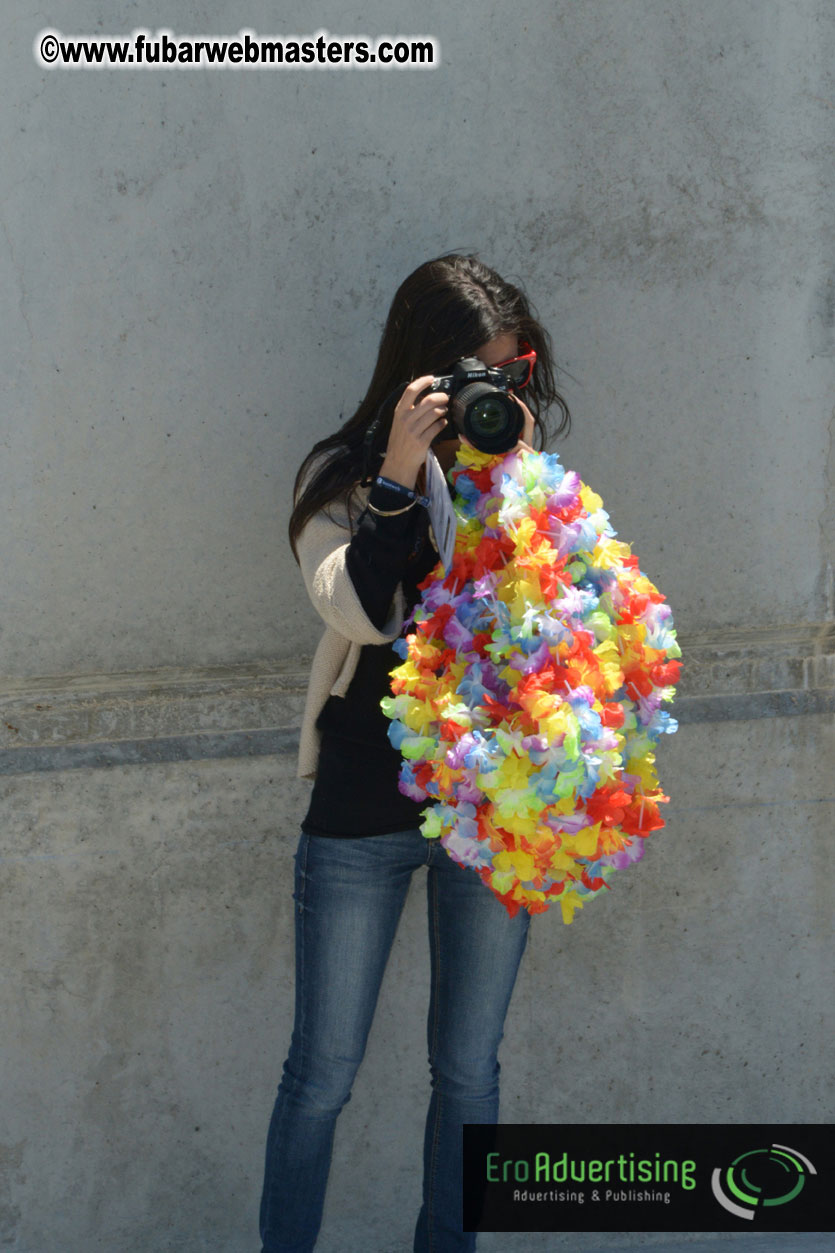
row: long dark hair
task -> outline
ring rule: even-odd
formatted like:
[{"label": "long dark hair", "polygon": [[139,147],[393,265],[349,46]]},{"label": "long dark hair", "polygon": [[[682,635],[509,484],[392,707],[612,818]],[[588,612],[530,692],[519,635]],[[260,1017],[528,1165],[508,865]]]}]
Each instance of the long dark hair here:
[{"label": "long dark hair", "polygon": [[[298,561],[296,544],[301,531],[313,515],[339,498],[345,499],[369,467],[376,472],[387,443],[400,386],[423,374],[444,375],[462,357],[469,356],[502,333],[515,335],[535,349],[538,359],[524,398],[534,417],[540,448],[548,435],[542,415],[554,404],[561,414],[554,434],[566,433],[570,425],[569,409],[556,387],[550,337],[537,319],[524,293],[473,255],[448,254],[423,264],[402,283],[394,298],[381,338],[376,365],[368,391],[353,416],[334,434],[318,442],[302,463],[294,484],[294,507],[289,524],[290,545]],[[365,436],[379,417],[370,445]]]}]

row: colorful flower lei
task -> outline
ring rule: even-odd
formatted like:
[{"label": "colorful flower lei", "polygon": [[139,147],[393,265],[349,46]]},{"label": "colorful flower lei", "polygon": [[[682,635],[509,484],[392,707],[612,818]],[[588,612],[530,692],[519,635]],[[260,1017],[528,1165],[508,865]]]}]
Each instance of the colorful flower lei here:
[{"label": "colorful flower lei", "polygon": [[422,812],[422,834],[440,840],[454,861],[473,868],[513,916],[521,905],[534,915],[560,902],[564,922],[605,888],[614,872],[642,858],[645,838],[664,825],[657,806],[668,800],[657,783],[654,748],[662,732],[675,732],[678,723],[660,705],[673,699],[681,655],[666,599],[642,572],[628,545],[617,541],[600,498],[552,454],[520,451],[496,457],[463,445],[451,473],[458,528],[450,572],[439,564],[421,585],[422,597],[410,621],[415,628],[393,646],[404,661],[391,672],[391,692],[381,706],[391,721],[388,737],[404,758],[398,787],[407,797],[434,802]]}]

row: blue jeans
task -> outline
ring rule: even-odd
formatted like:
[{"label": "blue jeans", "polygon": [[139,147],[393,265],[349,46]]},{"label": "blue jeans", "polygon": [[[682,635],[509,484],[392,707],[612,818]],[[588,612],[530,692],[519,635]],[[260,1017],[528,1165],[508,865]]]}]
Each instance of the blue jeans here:
[{"label": "blue jeans", "polygon": [[295,857],[296,994],[294,1030],[269,1128],[260,1219],[263,1253],[306,1253],[314,1248],[321,1223],[337,1116],[347,1101],[364,1054],[383,976],[413,870],[428,866],[427,887],[431,982],[427,1040],[432,1093],[425,1128],[423,1198],[414,1236],[414,1253],[449,1253],[475,1250],[475,1234],[461,1230],[462,1123],[494,1123],[498,1120],[500,1067],[496,1056],[531,918],[523,908],[513,918],[472,869],[455,864],[437,840],[426,840],[417,829],[367,838],[326,838],[302,834]]}]

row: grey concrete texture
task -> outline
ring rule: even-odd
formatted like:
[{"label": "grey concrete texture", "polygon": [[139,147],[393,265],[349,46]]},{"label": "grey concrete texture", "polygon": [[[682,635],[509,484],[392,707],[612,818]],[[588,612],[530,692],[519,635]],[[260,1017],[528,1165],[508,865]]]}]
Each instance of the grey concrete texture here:
[{"label": "grey concrete texture", "polygon": [[[265,1133],[293,1022],[292,861],[308,786],[293,779],[291,755],[18,775],[2,781],[4,918],[0,947],[4,1032],[3,1187],[0,1242],[22,1253],[254,1251]],[[556,910],[535,918],[508,1018],[501,1054],[503,1122],[828,1122],[833,1116],[832,839],[832,719],[807,717],[686,726],[659,750],[662,775],[672,796],[665,830],[651,836],[643,862],[614,878],[612,892],[592,902],[566,928]],[[321,1252],[407,1253],[420,1198],[422,1129],[430,1092],[425,1040],[429,979],[424,871],[415,874],[388,966],[365,1060],[338,1125]],[[642,1233],[555,1233],[545,1236],[482,1236],[483,1249],[672,1247],[685,1237]]]},{"label": "grey concrete texture", "polygon": [[[285,542],[291,487],[300,457],[356,406],[368,383],[383,318],[397,284],[419,262],[452,248],[472,249],[527,288],[551,332],[575,426],[559,455],[602,495],[616,528],[669,599],[693,664],[684,672],[681,731],[659,747],[660,776],[673,801],[643,860],[565,928],[556,914],[536,918],[502,1046],[504,1121],[831,1121],[833,729],[833,396],[835,392],[835,11],[821,0],[553,0],[521,0],[514,8],[370,3],[355,9],[189,0],[177,4],[57,0],[8,7],[0,53],[0,261],[3,404],[0,408],[0,812],[2,823],[0,1246],[21,1253],[255,1253],[263,1139],[293,1020],[291,864],[307,790],[294,779],[293,748],[309,658],[320,630]],[[366,1059],[339,1125],[320,1253],[408,1253],[420,1192],[420,1150],[429,1079],[423,1042],[429,983],[423,878],[416,874],[392,954]],[[44,71],[30,52],[38,30],[127,36],[136,26],[232,37],[244,23],[261,33],[429,33],[441,42],[442,66],[433,72]],[[718,1247],[831,1249],[832,1235],[589,1233],[482,1236],[486,1250]]]},{"label": "grey concrete texture", "polygon": [[377,0],[351,11],[327,1],[313,16],[258,0],[243,11],[224,0],[178,4],[175,33],[234,35],[244,19],[259,33],[296,31],[309,20],[341,33],[423,30],[440,40],[443,64],[432,72],[45,71],[30,53],[35,34],[49,20],[66,34],[121,33],[172,22],[171,6],[83,1],[46,10],[25,3],[10,10],[2,50],[3,241],[0,276],[8,307],[0,328],[7,396],[0,415],[0,500],[5,591],[0,671],[19,677],[240,662],[310,653],[317,623],[299,589],[285,537],[291,486],[301,455],[359,401],[370,375],[382,320],[397,284],[418,262],[453,247],[471,248],[526,285],[552,333],[576,427],[560,454],[602,494],[616,525],[689,628],[824,621],[832,612],[831,420],[835,375],[833,132],[835,13],[823,0],[729,0],[725,2],[522,0],[513,9],[394,5]]}]

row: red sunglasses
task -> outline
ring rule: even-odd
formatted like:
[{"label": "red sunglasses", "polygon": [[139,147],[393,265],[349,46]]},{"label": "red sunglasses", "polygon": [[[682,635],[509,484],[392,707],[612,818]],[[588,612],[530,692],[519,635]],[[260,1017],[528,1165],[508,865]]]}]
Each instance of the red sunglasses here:
[{"label": "red sunglasses", "polygon": [[526,343],[522,342],[520,346],[522,352],[517,356],[506,361],[498,363],[494,368],[499,368],[505,371],[509,377],[514,388],[521,389],[527,386],[530,381],[537,358],[536,352]]}]

